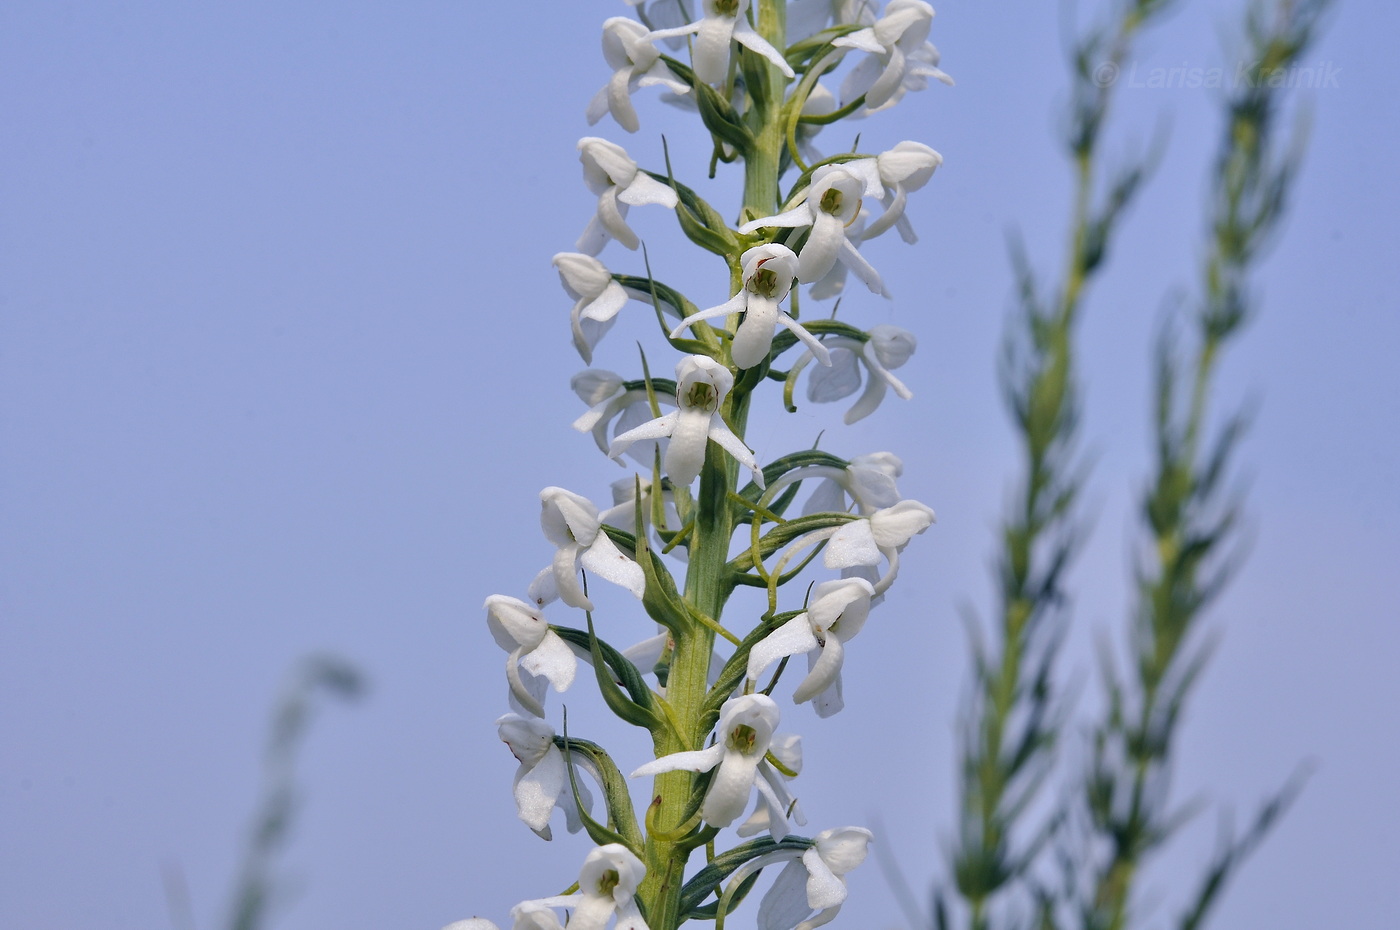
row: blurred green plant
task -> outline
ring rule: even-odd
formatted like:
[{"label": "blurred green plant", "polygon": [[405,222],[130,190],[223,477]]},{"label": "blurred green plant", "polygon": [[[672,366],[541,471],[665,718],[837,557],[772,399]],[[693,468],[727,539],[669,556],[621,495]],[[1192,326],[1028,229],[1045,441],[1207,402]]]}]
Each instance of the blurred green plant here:
[{"label": "blurred green plant", "polygon": [[[1019,243],[1012,242],[1019,304],[1007,327],[1000,379],[1023,452],[1023,471],[1002,528],[996,568],[997,610],[989,630],[972,620],[973,679],[960,738],[960,800],[950,882],[935,889],[931,922],[936,927],[1114,930],[1140,925],[1133,904],[1141,868],[1193,811],[1172,808],[1167,789],[1182,712],[1211,650],[1198,631],[1202,614],[1227,583],[1241,555],[1236,540],[1242,496],[1228,480],[1247,418],[1238,412],[1211,430],[1211,387],[1221,352],[1253,314],[1248,275],[1282,218],[1302,150],[1303,119],[1279,142],[1285,75],[1316,37],[1328,0],[1276,0],[1251,4],[1244,25],[1244,60],[1255,63],[1225,97],[1225,130],[1213,172],[1201,297],[1189,314],[1190,342],[1185,346],[1177,316],[1165,324],[1156,349],[1154,438],[1156,465],[1142,499],[1144,542],[1135,572],[1136,601],[1129,624],[1127,668],[1108,655],[1103,662],[1106,710],[1093,731],[1087,772],[1057,769],[1057,748],[1071,722],[1055,664],[1068,617],[1065,578],[1085,528],[1075,506],[1087,470],[1077,454],[1079,399],[1074,334],[1086,287],[1101,268],[1119,220],[1152,167],[1150,157],[1137,158],[1100,185],[1101,142],[1118,76],[1138,33],[1175,5],[1173,0],[1119,0],[1104,24],[1087,32],[1074,46],[1067,146],[1076,173],[1069,256],[1062,284],[1049,291],[1038,282]],[[1263,805],[1242,836],[1226,835],[1175,925],[1187,930],[1201,926],[1230,876],[1286,809],[1301,784],[1297,777]],[[1069,801],[1045,813],[1043,800],[1053,791]],[[915,924],[929,921],[906,904]]]},{"label": "blurred green plant", "polygon": [[285,891],[276,871],[277,858],[293,833],[303,796],[296,782],[296,761],[322,699],[347,701],[359,698],[367,687],[361,672],[348,662],[330,655],[312,655],[300,660],[274,712],[264,757],[261,795],[252,821],[226,924],[230,930],[261,930],[268,925],[271,915]]}]

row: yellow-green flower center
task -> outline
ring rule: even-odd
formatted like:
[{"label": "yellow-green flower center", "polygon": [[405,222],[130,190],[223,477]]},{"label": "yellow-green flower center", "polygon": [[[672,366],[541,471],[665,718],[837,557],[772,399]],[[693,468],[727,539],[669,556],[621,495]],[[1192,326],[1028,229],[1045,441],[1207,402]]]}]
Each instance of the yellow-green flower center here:
[{"label": "yellow-green flower center", "polygon": [[713,411],[717,406],[717,392],[712,384],[702,381],[692,385],[686,395],[686,405],[690,407],[709,411]]},{"label": "yellow-green flower center", "polygon": [[731,731],[726,746],[731,750],[747,755],[753,752],[758,735],[755,729],[746,725],[738,725]]},{"label": "yellow-green flower center", "polygon": [[714,0],[714,9],[717,14],[732,17],[737,15],[739,6],[739,0]]},{"label": "yellow-green flower center", "polygon": [[620,883],[620,876],[617,870],[608,870],[598,879],[598,893],[607,896],[611,896],[614,890]]},{"label": "yellow-green flower center", "polygon": [[819,206],[822,211],[833,215],[837,215],[841,212],[843,200],[843,194],[839,189],[831,188],[824,193],[819,202]]},{"label": "yellow-green flower center", "polygon": [[748,280],[747,287],[752,293],[771,298],[776,297],[779,289],[778,277],[775,271],[761,267]]}]

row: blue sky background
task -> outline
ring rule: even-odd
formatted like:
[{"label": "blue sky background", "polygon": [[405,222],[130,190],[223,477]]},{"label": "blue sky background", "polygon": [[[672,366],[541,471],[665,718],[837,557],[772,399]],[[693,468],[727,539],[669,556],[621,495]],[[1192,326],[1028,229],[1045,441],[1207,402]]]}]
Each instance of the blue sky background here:
[{"label": "blue sky background", "polygon": [[[623,3],[145,3],[8,3],[0,12],[0,761],[0,925],[28,930],[168,927],[161,868],[184,876],[201,930],[218,928],[257,784],[268,709],[291,664],[308,650],[331,649],[359,664],[374,682],[367,702],[322,716],[306,750],[302,828],[284,860],[298,890],[278,926],[433,929],[475,912],[502,922],[516,900],[559,892],[575,878],[587,841],[540,842],[516,820],[508,789],[515,766],[491,722],[505,707],[500,657],[478,608],[487,593],[518,594],[552,552],[537,526],[538,489],[558,483],[601,500],[620,471],[568,425],[581,409],[567,382],[579,368],[550,255],[569,248],[594,208],[576,165],[576,139],[601,133],[653,166],[666,132],[680,177],[732,212],[734,172],[701,184],[708,148],[692,118],[641,94],[642,132],[585,126],[582,107],[608,74],[596,47],[599,24]],[[1314,132],[1288,227],[1257,278],[1262,315],[1224,365],[1221,401],[1259,405],[1241,460],[1249,486],[1251,558],[1210,621],[1222,642],[1187,719],[1176,789],[1244,814],[1306,759],[1319,766],[1301,800],[1231,890],[1215,925],[1248,930],[1378,925],[1400,911],[1400,807],[1395,803],[1400,493],[1396,132],[1400,116],[1391,45],[1400,17],[1392,4],[1344,1],[1308,63],[1334,67],[1337,84],[1309,92]],[[968,665],[960,608],[988,604],[987,560],[1015,449],[998,402],[993,361],[1010,294],[1004,238],[1016,228],[1047,275],[1060,265],[1069,176],[1056,141],[1064,97],[1065,14],[1058,3],[989,6],[946,0],[932,34],[958,87],[935,87],[881,116],[823,137],[835,149],[857,128],[870,152],[910,137],[940,149],[947,162],[909,209],[923,240],[913,249],[889,237],[867,247],[897,300],[852,295],[843,317],[913,329],[921,348],[901,374],[917,394],[845,430],[840,407],[758,408],[749,437],[763,459],[806,445],[822,429],[838,454],[894,450],[907,462],[902,491],[936,508],[941,522],[910,547],[901,580],[848,655],[846,712],[826,722],[785,703],[785,728],[804,734],[808,767],[797,784],[814,830],[879,818],[907,874],[921,885],[942,871],[953,812],[953,727]],[[1191,294],[1202,249],[1201,205],[1219,117],[1212,90],[1134,86],[1128,70],[1108,149],[1124,157],[1169,127],[1167,149],[1090,296],[1082,333],[1094,537],[1075,571],[1074,629],[1065,674],[1094,706],[1093,642],[1122,628],[1135,495],[1145,474],[1149,342],[1169,294]],[[1241,4],[1195,0],[1143,39],[1136,68],[1233,66],[1230,40]],[[717,264],[692,259],[666,210],[633,211],[658,275],[706,307],[725,299]],[[1163,922],[1214,844],[1215,813],[1201,815],[1144,885]],[[626,770],[647,757],[638,735],[612,727],[582,687],[568,696],[573,732],[605,742]],[[894,928],[901,922],[874,864],[856,873],[840,926]],[[670,364],[635,305],[601,348],[594,364],[633,374],[638,337]],[[624,645],[650,632],[621,599],[606,598],[599,632]],[[641,262],[615,245],[601,256],[617,271],[638,271]]]}]

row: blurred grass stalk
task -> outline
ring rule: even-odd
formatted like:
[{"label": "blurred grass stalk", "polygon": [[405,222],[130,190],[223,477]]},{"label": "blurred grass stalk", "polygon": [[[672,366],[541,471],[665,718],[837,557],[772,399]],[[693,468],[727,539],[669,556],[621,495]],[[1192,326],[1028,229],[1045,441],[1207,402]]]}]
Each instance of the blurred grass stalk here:
[{"label": "blurred grass stalk", "polygon": [[[972,622],[973,679],[960,740],[960,813],[952,861],[956,914],[944,889],[935,893],[933,923],[942,930],[957,922],[974,930],[1027,926],[1117,930],[1134,925],[1133,894],[1144,861],[1165,843],[1190,812],[1172,810],[1166,791],[1181,712],[1211,650],[1195,633],[1202,613],[1221,592],[1240,558],[1236,538],[1242,496],[1227,481],[1246,417],[1238,413],[1211,430],[1211,392],[1221,352],[1253,314],[1248,274],[1282,217],[1302,149],[1301,130],[1278,142],[1283,76],[1314,40],[1328,0],[1276,0],[1253,3],[1245,20],[1245,55],[1256,64],[1224,100],[1226,127],[1214,170],[1201,298],[1189,315],[1190,346],[1183,346],[1177,319],[1165,325],[1156,350],[1155,467],[1141,505],[1146,539],[1138,564],[1125,671],[1110,655],[1103,662],[1107,705],[1103,720],[1093,726],[1089,771],[1066,774],[1058,811],[1035,819],[1029,814],[1056,772],[1055,749],[1069,721],[1054,667],[1066,620],[1064,576],[1084,532],[1075,505],[1086,471],[1075,453],[1079,407],[1073,331],[1086,286],[1100,268],[1118,220],[1151,167],[1146,158],[1135,161],[1099,188],[1100,141],[1117,77],[1139,31],[1174,4],[1174,0],[1119,0],[1107,25],[1086,33],[1074,47],[1069,143],[1076,179],[1068,266],[1058,291],[1044,292],[1021,249],[1013,243],[1020,306],[1008,325],[1001,372],[1005,395],[1024,450],[1024,472],[1003,525],[996,573],[998,610],[988,642]],[[1264,805],[1242,837],[1226,836],[1176,925],[1186,930],[1200,926],[1230,875],[1276,820],[1296,793],[1296,780]],[[1050,858],[1058,862],[1058,882],[1050,882]]]},{"label": "blurred grass stalk", "polygon": [[304,658],[298,665],[274,713],[264,760],[262,792],[252,823],[234,892],[227,925],[232,930],[261,930],[266,926],[273,908],[286,889],[275,873],[276,858],[292,834],[302,797],[295,782],[295,764],[320,697],[346,701],[358,698],[366,687],[361,673],[351,664],[332,656],[315,655]]}]

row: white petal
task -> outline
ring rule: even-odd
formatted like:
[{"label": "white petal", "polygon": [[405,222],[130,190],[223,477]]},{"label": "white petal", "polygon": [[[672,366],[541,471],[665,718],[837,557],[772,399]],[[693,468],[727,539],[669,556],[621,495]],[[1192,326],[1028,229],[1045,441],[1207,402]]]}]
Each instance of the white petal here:
[{"label": "white petal", "polygon": [[674,753],[645,764],[631,773],[629,777],[635,778],[673,771],[707,772],[719,764],[725,755],[724,746],[718,743],[704,750]]},{"label": "white petal", "polygon": [[544,637],[539,647],[522,657],[521,667],[530,674],[540,676],[548,680],[556,692],[564,692],[573,682],[577,667],[577,660],[573,652],[560,636],[551,631]]},{"label": "white petal", "polygon": [[849,240],[843,237],[838,246],[838,259],[866,284],[870,291],[880,296],[889,297],[890,295],[879,274],[865,259]]},{"label": "white petal", "polygon": [[552,563],[555,585],[562,601],[569,606],[586,610],[593,610],[592,603],[583,590],[577,574],[577,559],[580,547],[575,545],[562,547],[556,550]]},{"label": "white petal", "polygon": [[831,687],[839,678],[843,660],[844,650],[840,638],[830,634],[826,639],[826,645],[819,650],[809,653],[809,673],[795,691],[793,697],[794,703],[802,703],[813,698]]},{"label": "white petal", "polygon": [[812,225],[813,221],[813,211],[805,201],[794,208],[782,213],[772,216],[756,219],[740,227],[740,232],[746,234],[751,233],[761,228],[781,227],[788,228],[795,228]]},{"label": "white petal", "polygon": [[792,332],[808,349],[824,367],[830,367],[832,363],[829,352],[825,345],[804,328],[799,322],[782,313],[776,321]]},{"label": "white petal", "polygon": [[805,613],[792,618],[753,646],[749,656],[747,676],[751,680],[757,680],[768,667],[783,657],[806,652],[818,646]]},{"label": "white petal", "polygon": [[692,65],[696,79],[705,83],[714,84],[724,80],[728,71],[731,41],[736,19],[720,16],[707,17],[697,24],[697,37],[692,46]]},{"label": "white petal", "polygon": [[623,203],[635,206],[658,204],[674,209],[678,203],[678,196],[673,188],[640,171],[639,170],[632,182],[618,195],[618,199]]},{"label": "white petal", "polygon": [[757,772],[758,759],[737,753],[726,753],[721,761],[702,804],[701,812],[705,821],[716,827],[725,828],[741,815],[747,806]]},{"label": "white petal", "polygon": [[879,563],[880,554],[868,519],[861,519],[842,525],[831,538],[824,553],[824,563],[826,567],[834,569],[860,565],[874,565]]},{"label": "white petal", "polygon": [[724,423],[720,417],[716,416],[712,418],[708,434],[709,438],[726,450],[738,461],[751,470],[755,482],[759,488],[765,488],[765,478],[755,458],[747,447]]},{"label": "white petal", "polygon": [[745,318],[740,324],[732,342],[731,353],[735,365],[742,369],[754,368],[767,358],[780,314],[777,304],[773,299],[743,291],[747,297]]},{"label": "white petal", "polygon": [[876,410],[884,397],[887,385],[886,381],[875,373],[871,373],[868,377],[865,389],[857,401],[844,415],[844,422],[849,425],[859,421]]},{"label": "white petal", "polygon": [[831,366],[813,371],[809,376],[807,390],[807,400],[816,403],[826,403],[841,399],[855,392],[861,386],[861,373],[857,354],[850,349],[838,347],[830,351]]},{"label": "white petal", "polygon": [[665,631],[656,636],[651,637],[622,651],[622,655],[630,661],[644,674],[651,673],[660,659],[670,642],[670,634]]},{"label": "white petal", "polygon": [[742,290],[723,304],[700,311],[684,318],[670,333],[671,338],[679,338],[684,329],[695,322],[717,318],[743,310],[748,299],[746,290]]},{"label": "white petal", "polygon": [[808,905],[815,911],[837,906],[844,902],[848,894],[845,882],[833,873],[821,857],[818,850],[814,848],[806,851],[801,860],[807,871],[806,896]]},{"label": "white petal", "polygon": [[922,534],[936,520],[934,511],[921,503],[911,500],[906,500],[876,512],[869,520],[874,541],[881,547],[893,548],[902,547],[915,535]]},{"label": "white petal", "polygon": [[515,779],[514,794],[520,819],[536,832],[542,835],[547,831],[549,818],[557,804],[560,791],[566,778],[562,754],[556,746],[551,745],[550,749],[536,765],[531,767],[522,766]]},{"label": "white petal", "polygon": [[737,18],[733,32],[733,37],[735,41],[764,57],[777,66],[786,77],[793,78],[795,74],[782,55],[766,40],[749,25],[745,18]]},{"label": "white petal", "polygon": [[625,588],[639,599],[643,596],[645,588],[645,575],[641,566],[620,551],[605,532],[600,532],[592,544],[584,551],[580,561],[584,569],[608,581]]},{"label": "white petal", "polygon": [[706,452],[706,443],[711,431],[712,414],[701,409],[681,407],[673,416],[675,425],[665,456],[664,465],[667,474],[676,485],[687,486],[697,477],[702,469]]},{"label": "white petal", "polygon": [[817,488],[808,499],[803,508],[802,515],[807,516],[815,513],[834,512],[838,513],[843,512],[847,509],[845,491],[837,481],[829,479],[825,479],[818,484]]},{"label": "white petal", "polygon": [[676,427],[679,411],[674,411],[615,436],[608,450],[609,457],[616,458],[625,452],[634,442],[671,436]]},{"label": "white petal", "polygon": [[757,917],[758,927],[762,930],[790,930],[812,912],[806,901],[806,885],[807,871],[801,861],[790,861],[785,866],[761,902]]},{"label": "white petal", "polygon": [[799,276],[803,282],[817,281],[828,272],[836,261],[843,245],[847,243],[844,226],[839,219],[831,214],[818,211],[812,222],[812,230],[800,254],[800,267]]}]

